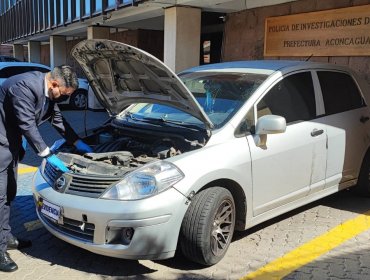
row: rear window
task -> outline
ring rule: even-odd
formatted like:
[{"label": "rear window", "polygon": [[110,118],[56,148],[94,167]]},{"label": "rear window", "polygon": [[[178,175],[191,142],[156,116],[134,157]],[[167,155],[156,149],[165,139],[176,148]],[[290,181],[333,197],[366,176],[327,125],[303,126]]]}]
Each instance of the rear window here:
[{"label": "rear window", "polygon": [[317,72],[323,96],[326,114],[328,115],[342,112],[359,108],[365,105],[364,101],[362,97],[356,84],[351,76],[347,74],[339,72],[319,71]]},{"label": "rear window", "polygon": [[13,66],[9,67],[6,67],[0,70],[0,78],[8,78],[12,76],[20,74],[31,71],[39,71],[45,73],[51,71],[46,68],[39,67],[35,66]]}]

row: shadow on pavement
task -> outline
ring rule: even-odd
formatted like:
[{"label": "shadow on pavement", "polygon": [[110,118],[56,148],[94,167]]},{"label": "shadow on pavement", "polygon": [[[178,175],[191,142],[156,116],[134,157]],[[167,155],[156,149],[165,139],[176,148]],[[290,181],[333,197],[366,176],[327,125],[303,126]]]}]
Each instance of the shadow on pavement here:
[{"label": "shadow on pavement", "polygon": [[324,198],[311,203],[288,212],[277,217],[262,223],[244,231],[235,231],[233,238],[233,242],[239,240],[264,228],[289,218],[295,215],[303,212],[320,205],[326,206],[332,208],[361,214],[369,210],[370,210],[370,198],[366,197],[362,197],[358,195],[352,190],[348,189],[349,190],[344,190]]}]

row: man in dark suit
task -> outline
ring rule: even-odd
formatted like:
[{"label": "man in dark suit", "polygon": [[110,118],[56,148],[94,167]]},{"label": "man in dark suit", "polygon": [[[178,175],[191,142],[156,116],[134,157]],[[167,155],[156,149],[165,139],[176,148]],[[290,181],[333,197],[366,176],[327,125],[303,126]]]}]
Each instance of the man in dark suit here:
[{"label": "man in dark suit", "polygon": [[78,80],[76,75],[69,66],[55,67],[50,73],[29,72],[8,78],[0,87],[0,271],[9,272],[14,271],[18,268],[16,264],[10,257],[7,250],[24,248],[31,245],[30,241],[17,239],[12,235],[9,223],[10,211],[10,203],[16,197],[17,164],[24,154],[22,147],[22,135],[40,157],[45,157],[48,162],[63,172],[67,172],[69,170],[57,156],[52,154],[49,148],[43,140],[37,127],[46,120],[50,121],[60,134],[66,139],[67,143],[75,145],[81,153],[92,152],[91,148],[81,140],[62,116],[57,103],[69,97],[78,87]]}]

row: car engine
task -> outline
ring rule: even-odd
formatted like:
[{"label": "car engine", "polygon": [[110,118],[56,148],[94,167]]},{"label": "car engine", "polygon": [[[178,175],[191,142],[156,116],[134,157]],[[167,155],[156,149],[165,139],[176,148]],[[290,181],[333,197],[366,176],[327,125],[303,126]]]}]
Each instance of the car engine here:
[{"label": "car engine", "polygon": [[58,155],[74,173],[83,174],[90,174],[114,176],[120,176],[145,164],[154,160],[169,158],[183,153],[203,147],[206,142],[206,137],[198,131],[191,131],[187,130],[179,132],[179,129],[174,130],[174,133],[159,131],[151,131],[127,128],[123,129],[119,127],[109,125],[95,132],[83,140],[93,148],[93,153],[89,153],[82,155],[78,154],[72,146],[62,146],[58,151]]}]

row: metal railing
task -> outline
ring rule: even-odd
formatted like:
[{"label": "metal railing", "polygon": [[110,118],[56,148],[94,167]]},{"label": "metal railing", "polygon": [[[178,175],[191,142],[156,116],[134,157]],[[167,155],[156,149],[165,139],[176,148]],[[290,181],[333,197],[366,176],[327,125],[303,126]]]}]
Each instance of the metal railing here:
[{"label": "metal railing", "polygon": [[9,43],[15,40],[28,37],[33,35],[73,24],[77,24],[81,21],[106,14],[108,12],[135,5],[144,1],[136,0],[0,0],[0,43]]}]

